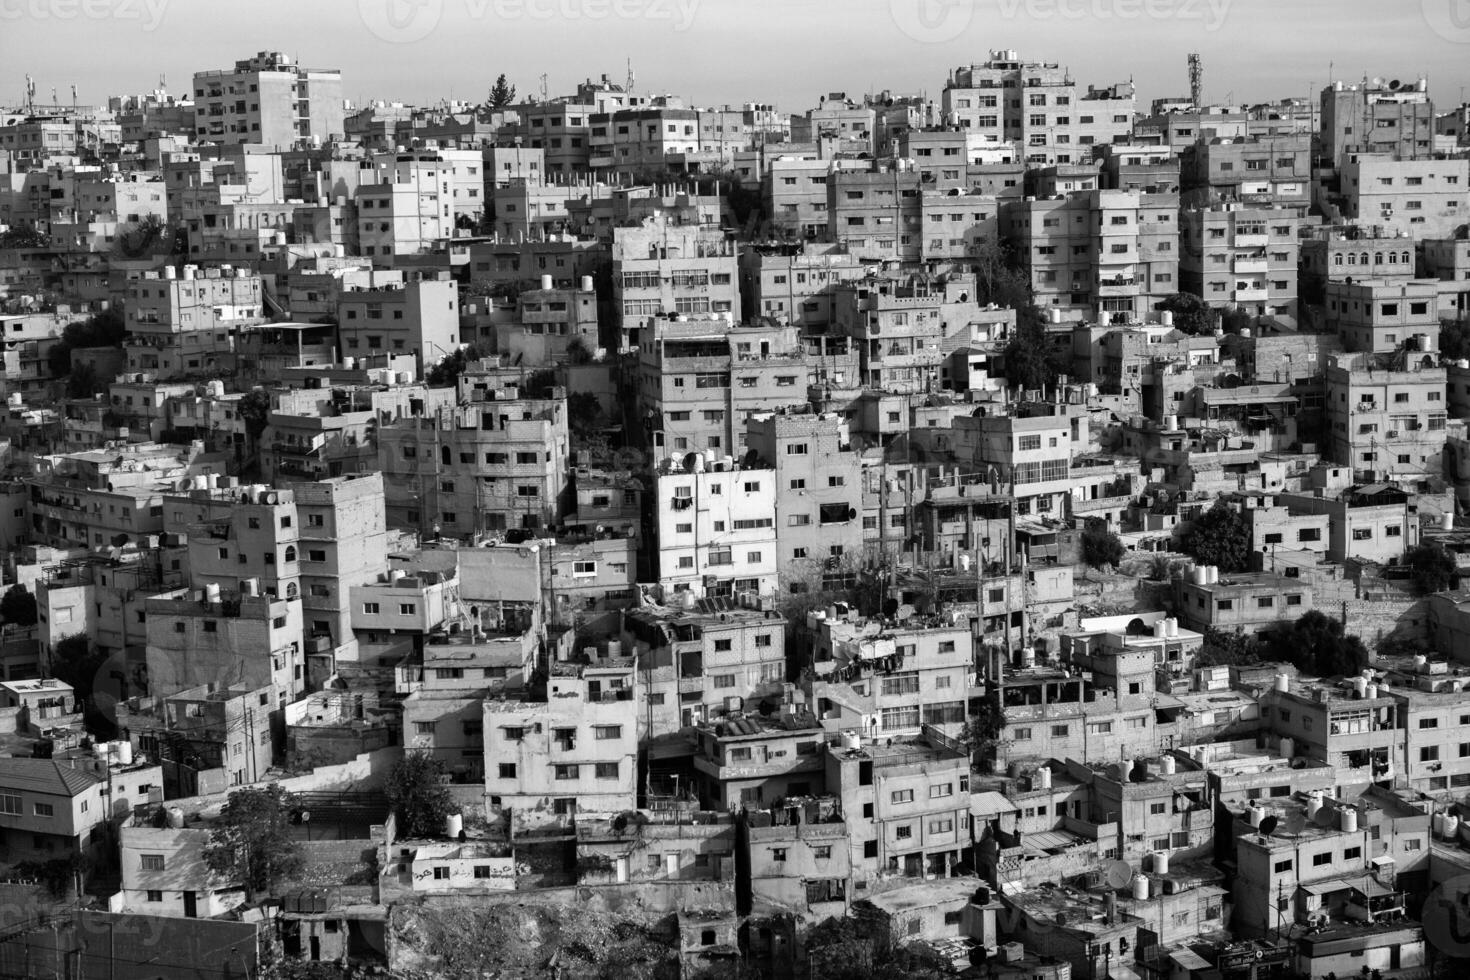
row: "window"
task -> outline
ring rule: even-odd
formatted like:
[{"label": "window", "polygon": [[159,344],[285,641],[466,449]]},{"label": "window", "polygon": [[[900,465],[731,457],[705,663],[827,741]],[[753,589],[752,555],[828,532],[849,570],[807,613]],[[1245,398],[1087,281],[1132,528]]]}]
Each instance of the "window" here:
[{"label": "window", "polygon": [[52,804],[38,802],[34,804],[34,815],[38,816],[49,817],[54,816],[54,809]]},{"label": "window", "polygon": [[616,740],[621,738],[621,725],[598,725],[593,728],[595,740]]},{"label": "window", "polygon": [[553,766],[554,772],[554,779],[559,780],[574,780],[579,778],[579,766],[575,764],[559,764]]},{"label": "window", "polygon": [[163,894],[161,890],[147,890],[146,895],[146,901],[152,903],[163,902]]},{"label": "window", "polygon": [[902,825],[895,828],[895,837],[899,840],[906,840],[912,838],[912,827],[909,825]]},{"label": "window", "polygon": [[165,859],[163,854],[142,854],[140,857],[140,869],[146,871],[161,871],[165,870]]},{"label": "window", "polygon": [[1313,867],[1317,867],[1329,865],[1333,862],[1333,854],[1329,852],[1314,855],[1312,861]]},{"label": "window", "polygon": [[910,789],[892,791],[890,795],[890,802],[893,804],[902,804],[914,802],[914,792]]},{"label": "window", "polygon": [[595,763],[595,776],[599,779],[615,779],[619,777],[619,764],[615,761],[610,763]]},{"label": "window", "polygon": [[932,834],[940,834],[953,832],[954,826],[954,822],[952,818],[940,818],[931,820],[928,825],[928,831]]},{"label": "window", "polygon": [[932,784],[929,789],[929,795],[931,799],[943,798],[953,795],[953,783]]}]

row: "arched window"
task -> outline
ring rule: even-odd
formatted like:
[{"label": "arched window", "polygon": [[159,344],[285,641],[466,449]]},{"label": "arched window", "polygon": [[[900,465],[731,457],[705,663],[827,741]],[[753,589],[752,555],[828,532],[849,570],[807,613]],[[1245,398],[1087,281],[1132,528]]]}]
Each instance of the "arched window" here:
[{"label": "arched window", "polygon": [[1357,265],[1356,257],[1357,258],[1355,253],[1350,253],[1347,257],[1347,261],[1348,265]]},{"label": "arched window", "polygon": [[[1384,258],[1383,253],[1376,253],[1374,261],[1376,265],[1380,265],[1384,264]],[[1389,261],[1393,262],[1393,256],[1391,252],[1390,255]]]},{"label": "arched window", "polygon": [[297,551],[295,547],[287,545],[284,554],[284,560],[288,563],[297,561]]},{"label": "arched window", "polygon": [[294,583],[288,583],[286,589],[286,599],[296,599],[298,596],[298,586]]},{"label": "arched window", "polygon": [[1339,253],[1334,256],[1334,265],[1339,266],[1343,265],[1344,260],[1342,255],[1343,254]]}]

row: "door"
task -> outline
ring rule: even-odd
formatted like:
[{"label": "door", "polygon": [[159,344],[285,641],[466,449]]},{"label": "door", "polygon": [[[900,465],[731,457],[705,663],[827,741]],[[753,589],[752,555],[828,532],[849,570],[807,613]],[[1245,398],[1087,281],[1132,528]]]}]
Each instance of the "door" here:
[{"label": "door", "polygon": [[189,890],[183,892],[184,916],[190,918],[197,917],[197,900],[195,891]]},{"label": "door", "polygon": [[321,958],[321,938],[317,935],[312,935],[309,940],[310,950],[310,959],[313,961],[319,961]]}]

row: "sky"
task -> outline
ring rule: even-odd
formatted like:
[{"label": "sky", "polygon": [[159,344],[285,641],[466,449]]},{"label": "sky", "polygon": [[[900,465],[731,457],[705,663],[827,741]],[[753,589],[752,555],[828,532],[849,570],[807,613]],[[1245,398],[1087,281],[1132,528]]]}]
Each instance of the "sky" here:
[{"label": "sky", "polygon": [[991,49],[1014,49],[1022,59],[1062,63],[1083,85],[1135,80],[1141,110],[1154,98],[1188,94],[1186,53],[1202,55],[1206,101],[1244,103],[1314,95],[1332,78],[1352,82],[1367,75],[1408,80],[1427,75],[1435,104],[1447,108],[1464,100],[1470,88],[1470,0],[248,0],[0,0],[0,106],[22,103],[26,72],[35,77],[38,101],[49,101],[53,86],[66,104],[75,83],[82,104],[153,90],[162,74],[171,92],[186,92],[194,71],[226,68],[260,50],[281,50],[305,66],[341,69],[346,97],[359,104],[374,99],[429,105],[445,98],[482,100],[497,74],[505,72],[523,97],[538,94],[544,73],[549,96],[569,94],[579,80],[604,74],[621,83],[631,61],[639,93],[680,95],[696,106],[770,102],[785,112],[803,112],[829,91],[939,95],[951,67],[985,61]]}]

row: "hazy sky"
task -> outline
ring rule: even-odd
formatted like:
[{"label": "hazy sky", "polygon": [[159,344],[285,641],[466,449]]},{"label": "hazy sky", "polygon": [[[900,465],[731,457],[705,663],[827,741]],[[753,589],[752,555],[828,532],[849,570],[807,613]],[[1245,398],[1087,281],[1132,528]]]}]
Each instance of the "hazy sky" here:
[{"label": "hazy sky", "polygon": [[448,96],[481,100],[497,72],[505,71],[523,95],[536,93],[545,72],[551,96],[567,93],[582,78],[606,73],[621,82],[631,57],[639,91],[682,95],[698,105],[773,101],[784,111],[802,111],[825,91],[940,92],[950,66],[984,60],[990,48],[1016,49],[1022,58],[1063,62],[1081,84],[1136,80],[1142,109],[1152,97],[1187,94],[1186,52],[1204,56],[1206,100],[1257,101],[1319,92],[1334,61],[1336,78],[1352,81],[1366,74],[1407,80],[1427,73],[1436,103],[1447,108],[1470,86],[1470,0],[249,0],[0,0],[0,105],[20,103],[27,71],[35,77],[40,102],[55,88],[65,103],[75,82],[82,103],[100,101],[105,94],[146,92],[166,73],[170,90],[185,91],[193,71],[226,67],[261,49],[283,50],[309,66],[341,68],[347,97],[429,103]]}]

